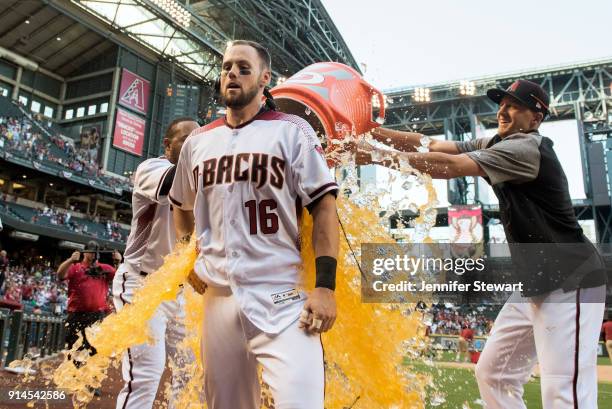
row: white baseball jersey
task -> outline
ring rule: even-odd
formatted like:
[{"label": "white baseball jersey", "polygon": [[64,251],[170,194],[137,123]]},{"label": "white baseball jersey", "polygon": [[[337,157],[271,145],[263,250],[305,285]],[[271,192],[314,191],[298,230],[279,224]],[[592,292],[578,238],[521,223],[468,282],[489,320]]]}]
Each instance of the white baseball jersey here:
[{"label": "white baseball jersey", "polygon": [[169,185],[172,181],[173,165],[164,157],[145,160],[137,168],[134,183],[134,189],[132,197],[132,207],[133,215],[130,234],[128,238],[124,255],[124,261],[133,271],[151,273],[158,269],[163,264],[163,257],[171,252],[175,243],[175,233],[173,220],[167,194]]},{"label": "white baseball jersey", "polygon": [[[117,311],[121,310],[125,304],[131,303],[135,292],[142,287],[144,279],[139,272],[153,273],[162,265],[164,256],[171,252],[175,243],[175,233],[170,201],[167,196],[174,174],[174,166],[164,157],[148,159],[141,163],[136,170],[132,200],[133,218],[124,256],[124,261],[117,271],[113,283],[114,304]],[[185,336],[184,319],[184,300],[180,292],[176,300],[163,302],[148,323],[152,335],[155,340],[153,344],[146,343],[129,348],[123,357],[122,370],[124,385],[117,398],[116,409],[152,408],[155,396],[166,362],[167,353],[173,359],[172,394],[168,404],[168,408],[175,408],[176,393],[183,388],[187,381],[180,369],[187,362],[191,361],[194,357],[184,358],[177,346]]]},{"label": "white baseball jersey", "polygon": [[319,141],[310,125],[300,117],[272,111],[262,111],[250,121],[234,129],[227,125],[224,117],[192,132],[183,145],[169,197],[173,204],[184,210],[193,210],[200,253],[195,266],[195,273],[211,287],[230,287],[242,310],[251,322],[266,333],[278,333],[298,318],[306,296],[296,290],[300,277],[299,221],[301,209],[329,192],[336,191],[338,187],[327,167]]}]

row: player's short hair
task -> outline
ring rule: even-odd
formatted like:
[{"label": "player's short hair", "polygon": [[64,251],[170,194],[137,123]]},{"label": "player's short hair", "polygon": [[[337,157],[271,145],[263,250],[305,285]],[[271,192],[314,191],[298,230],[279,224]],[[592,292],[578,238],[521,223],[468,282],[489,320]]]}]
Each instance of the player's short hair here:
[{"label": "player's short hair", "polygon": [[229,43],[227,48],[237,45],[243,45],[252,47],[256,50],[259,57],[263,64],[266,69],[271,70],[271,57],[269,52],[264,46],[257,42],[248,40],[234,40]]},{"label": "player's short hair", "polygon": [[186,116],[182,117],[179,117],[173,120],[168,126],[165,133],[164,138],[168,138],[169,140],[172,135],[173,129],[177,124],[178,124],[182,122],[197,122],[194,118]]}]

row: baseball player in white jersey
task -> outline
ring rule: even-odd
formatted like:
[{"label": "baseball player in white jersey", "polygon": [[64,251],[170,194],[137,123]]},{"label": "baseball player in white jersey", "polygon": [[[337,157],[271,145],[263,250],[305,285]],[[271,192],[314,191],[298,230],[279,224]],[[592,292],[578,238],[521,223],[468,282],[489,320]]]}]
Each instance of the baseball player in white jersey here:
[{"label": "baseball player in white jersey", "polygon": [[[119,268],[113,280],[113,292],[115,308],[119,310],[131,301],[135,290],[141,287],[145,276],[157,270],[163,264],[163,257],[171,252],[175,243],[175,233],[171,207],[167,196],[174,176],[175,166],[184,140],[199,125],[190,118],[178,118],[170,124],[163,141],[165,148],[165,156],[158,158],[151,158],[141,163],[136,170],[132,199],[133,215],[130,234],[128,238],[123,263]],[[123,359],[122,371],[125,383],[117,398],[116,409],[151,408],[153,404],[166,361],[166,350],[179,367],[184,359],[177,356],[176,345],[186,334],[183,324],[184,314],[184,301],[181,293],[176,300],[162,303],[149,323],[151,332],[156,341],[153,345],[145,344],[129,348]],[[184,380],[177,374],[172,375],[173,392],[178,392]],[[168,408],[173,408],[172,398]]]},{"label": "baseball player in white jersey", "polygon": [[[324,366],[320,333],[330,329],[336,317],[334,290],[339,235],[335,199],[337,187],[328,169],[318,140],[312,128],[301,118],[261,107],[265,94],[268,106],[273,103],[265,88],[270,82],[270,58],[265,48],[254,42],[235,41],[225,51],[220,82],[220,91],[227,108],[227,116],[193,132],[185,141],[169,197],[175,207],[174,213],[177,237],[188,238],[192,232],[194,221],[199,253],[190,283],[204,294],[203,358],[206,365],[205,386],[206,401],[211,409],[258,409],[261,403],[257,366],[263,366],[263,379],[270,387],[276,409],[324,409]],[[302,205],[313,214],[313,240],[317,279],[314,290],[307,295],[299,290],[301,258],[299,244],[299,230]]]}]

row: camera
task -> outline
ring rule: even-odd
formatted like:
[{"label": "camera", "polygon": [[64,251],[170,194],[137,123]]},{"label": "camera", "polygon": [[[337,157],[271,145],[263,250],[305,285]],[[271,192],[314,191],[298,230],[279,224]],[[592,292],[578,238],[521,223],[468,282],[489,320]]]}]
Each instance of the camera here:
[{"label": "camera", "polygon": [[84,272],[89,276],[95,278],[105,278],[103,277],[107,274],[97,263],[97,257],[95,261],[94,259],[94,263]]},{"label": "camera", "polygon": [[100,250],[100,246],[97,242],[92,240],[87,243],[84,248],[83,253],[93,253],[94,257],[89,268],[84,272],[89,276],[95,278],[104,278],[107,273],[98,263],[100,258],[100,253],[108,253],[108,251]]}]

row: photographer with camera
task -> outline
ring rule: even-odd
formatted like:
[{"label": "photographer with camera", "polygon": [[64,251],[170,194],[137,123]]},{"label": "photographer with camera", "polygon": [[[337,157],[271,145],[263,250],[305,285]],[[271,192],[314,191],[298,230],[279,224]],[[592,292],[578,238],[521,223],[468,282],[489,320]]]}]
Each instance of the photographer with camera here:
[{"label": "photographer with camera", "polygon": [[[100,252],[99,245],[96,241],[91,241],[86,244],[83,254],[83,261],[79,262],[81,253],[77,250],[59,266],[57,273],[59,280],[68,280],[68,296],[66,341],[69,349],[76,342],[80,333],[84,339],[82,349],[86,348],[90,351],[90,355],[94,355],[96,351],[87,341],[85,334],[85,328],[104,318],[109,308],[107,301],[107,296],[109,292],[109,287],[113,280],[116,268],[108,264],[98,262]],[[123,256],[117,251],[112,252],[113,261],[117,266],[121,261]]]}]

